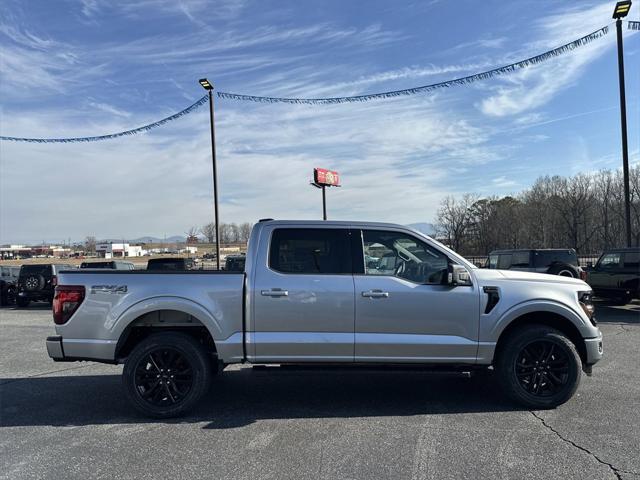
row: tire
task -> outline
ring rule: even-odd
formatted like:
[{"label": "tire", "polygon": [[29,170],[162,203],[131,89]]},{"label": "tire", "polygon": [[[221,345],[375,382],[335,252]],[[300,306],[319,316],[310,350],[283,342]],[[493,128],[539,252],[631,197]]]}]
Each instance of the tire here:
[{"label": "tire", "polygon": [[628,304],[632,302],[633,299],[631,294],[628,295],[624,295],[615,299],[614,302],[617,305],[623,306]]},{"label": "tire", "polygon": [[31,301],[27,298],[19,297],[16,298],[16,303],[19,308],[25,308],[29,306],[30,302]]},{"label": "tire", "polygon": [[212,376],[210,356],[199,342],[187,335],[177,332],[162,332],[150,335],[135,347],[125,362],[122,379],[127,397],[136,410],[146,416],[157,418],[169,418],[184,415],[198,403],[209,388]]},{"label": "tire", "polygon": [[578,270],[572,265],[564,263],[558,263],[553,265],[548,269],[547,273],[562,276],[574,278],[579,278],[580,276]]},{"label": "tire", "polygon": [[35,291],[40,290],[44,287],[45,283],[45,278],[41,275],[29,275],[24,281],[25,289],[29,291]]},{"label": "tire", "polygon": [[554,408],[568,401],[574,394],[579,386],[581,375],[581,360],[574,344],[560,331],[543,325],[529,325],[517,330],[504,339],[505,343],[498,356],[496,363],[499,381],[506,395],[514,401],[531,409],[545,409]]}]

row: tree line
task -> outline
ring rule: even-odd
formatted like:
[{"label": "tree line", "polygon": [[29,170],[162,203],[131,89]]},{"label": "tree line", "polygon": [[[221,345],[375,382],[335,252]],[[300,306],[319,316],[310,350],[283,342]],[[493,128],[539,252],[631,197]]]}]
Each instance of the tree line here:
[{"label": "tree line", "polygon": [[[244,243],[248,242],[253,225],[252,223],[246,222],[241,224],[231,223],[221,223],[219,231],[221,243]],[[216,243],[216,238],[215,223],[211,222],[200,227],[191,227],[186,233],[187,237],[202,235],[208,243]]]},{"label": "tree line", "polygon": [[[580,254],[598,253],[605,249],[626,246],[623,174],[618,170],[602,170],[596,173],[588,174],[581,173],[570,177],[554,176],[540,176],[531,187],[515,195],[502,197],[492,196],[484,198],[474,194],[466,194],[458,198],[450,196],[443,199],[437,212],[436,221],[437,236],[463,255],[486,255],[492,250],[504,248],[573,248]],[[631,228],[633,246],[640,246],[640,164],[630,168]]]}]

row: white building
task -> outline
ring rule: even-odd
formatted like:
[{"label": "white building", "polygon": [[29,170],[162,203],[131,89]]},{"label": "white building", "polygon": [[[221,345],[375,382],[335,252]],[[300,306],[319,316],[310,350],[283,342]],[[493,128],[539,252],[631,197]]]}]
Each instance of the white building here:
[{"label": "white building", "polygon": [[133,257],[142,257],[146,252],[140,245],[131,245],[127,243],[112,243],[102,243],[96,245],[96,252],[100,257],[108,259],[112,258]]}]

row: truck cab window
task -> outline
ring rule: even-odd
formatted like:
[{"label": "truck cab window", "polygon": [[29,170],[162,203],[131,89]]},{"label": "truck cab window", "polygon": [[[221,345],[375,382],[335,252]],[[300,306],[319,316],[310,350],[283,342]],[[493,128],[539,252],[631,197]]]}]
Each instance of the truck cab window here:
[{"label": "truck cab window", "polygon": [[605,269],[609,269],[618,268],[620,263],[621,255],[620,253],[610,253],[603,255],[598,264],[597,267]]},{"label": "truck cab window", "polygon": [[269,259],[270,268],[278,272],[294,274],[352,274],[350,239],[348,229],[295,229],[280,228],[275,230],[272,234]]},{"label": "truck cab window", "polygon": [[387,231],[378,231],[364,230],[363,235],[365,270],[366,275],[384,275],[395,276],[418,283],[431,284],[441,284],[446,277],[448,265],[448,257],[442,253],[419,240],[406,234]]}]

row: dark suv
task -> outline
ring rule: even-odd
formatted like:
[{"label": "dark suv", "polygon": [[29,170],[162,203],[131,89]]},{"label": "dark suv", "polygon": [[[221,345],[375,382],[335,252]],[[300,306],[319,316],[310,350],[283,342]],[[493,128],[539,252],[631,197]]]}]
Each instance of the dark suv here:
[{"label": "dark suv", "polygon": [[196,268],[194,260],[190,258],[174,257],[170,257],[166,258],[160,258],[150,259],[147,264],[147,270],[181,271],[184,270],[192,270]]},{"label": "dark suv", "polygon": [[587,281],[594,291],[595,296],[617,299],[622,304],[629,304],[633,298],[640,298],[640,248],[625,248],[623,249],[607,250],[601,256],[595,266],[587,268]]},{"label": "dark suv", "polygon": [[0,269],[0,305],[3,306],[9,305],[15,301],[15,296],[20,267],[18,266],[2,266]]},{"label": "dark suv", "polygon": [[575,250],[571,249],[516,249],[512,250],[499,250],[491,252],[487,263],[487,268],[496,269],[508,269],[551,274],[584,279],[586,275],[584,271],[580,268]]},{"label": "dark suv", "polygon": [[105,260],[107,261],[82,262],[80,266],[81,269],[102,269],[125,270],[135,270],[134,263],[121,261]]},{"label": "dark suv", "polygon": [[19,307],[27,307],[31,301],[46,301],[51,303],[53,300],[54,290],[57,283],[57,276],[60,271],[65,270],[73,270],[74,266],[65,264],[30,264],[21,266],[17,284],[17,293],[16,302]]}]

